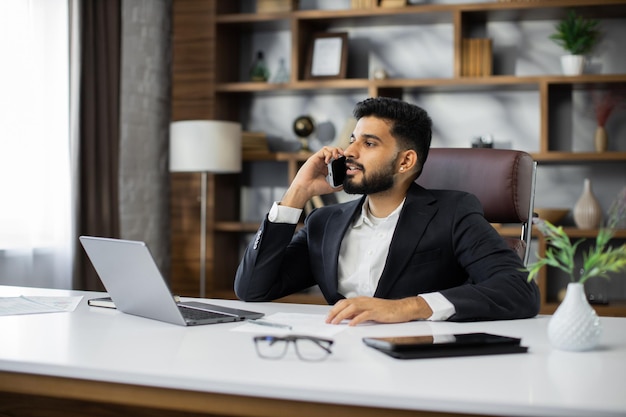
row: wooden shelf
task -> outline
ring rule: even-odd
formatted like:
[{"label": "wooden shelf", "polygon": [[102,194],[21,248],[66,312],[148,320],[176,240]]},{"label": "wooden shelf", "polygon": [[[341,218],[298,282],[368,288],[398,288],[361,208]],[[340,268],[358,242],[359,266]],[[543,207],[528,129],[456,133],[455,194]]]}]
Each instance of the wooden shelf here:
[{"label": "wooden shelf", "polygon": [[[518,1],[482,2],[462,4],[420,4],[394,8],[386,8],[380,7],[357,9],[321,10],[298,10],[291,12],[269,13],[237,13],[234,6],[230,10],[216,15],[216,24],[246,24],[252,22],[264,22],[284,19],[315,20],[335,20],[342,21],[350,18],[350,23],[359,18],[368,19],[380,19],[390,17],[430,14],[477,13],[488,15],[492,19],[510,21],[544,19],[556,19],[564,17],[566,13],[565,8],[585,8],[597,11],[594,16],[607,17],[626,13],[626,5],[623,0],[552,0],[548,1]],[[526,11],[526,13],[516,13],[514,12]]]},{"label": "wooden shelf", "polygon": [[532,153],[533,158],[541,164],[566,164],[582,162],[621,162],[626,161],[626,152],[616,152],[610,151],[598,153],[599,152],[572,152],[550,151],[548,152]]},{"label": "wooden shelf", "polygon": [[258,82],[233,82],[216,84],[216,91],[222,93],[269,93],[286,94],[290,92],[304,92],[310,90],[355,90],[372,88],[410,90],[441,91],[485,91],[500,90],[504,88],[512,90],[539,90],[542,84],[566,85],[575,88],[587,88],[605,84],[626,83],[626,74],[603,74],[599,75],[564,76],[552,75],[523,76],[499,75],[480,77],[429,78],[372,80],[368,79],[311,80],[301,81],[281,84]]},{"label": "wooden shelf", "polygon": [[311,152],[303,152],[305,151],[291,153],[283,152],[278,152],[274,153],[267,151],[253,151],[255,152],[244,151],[242,157],[244,161],[288,161],[303,162],[307,160],[312,154]]}]

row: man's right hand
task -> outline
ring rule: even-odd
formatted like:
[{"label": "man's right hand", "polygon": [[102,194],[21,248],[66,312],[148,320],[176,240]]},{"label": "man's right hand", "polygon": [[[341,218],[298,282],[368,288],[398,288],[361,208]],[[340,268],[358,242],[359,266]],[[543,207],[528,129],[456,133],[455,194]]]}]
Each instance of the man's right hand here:
[{"label": "man's right hand", "polygon": [[326,180],[326,176],[328,172],[327,164],[333,159],[338,158],[343,155],[343,149],[336,147],[324,147],[313,155],[302,165],[280,203],[281,205],[300,209],[304,208],[306,202],[314,196],[328,194],[341,189],[331,187]]}]

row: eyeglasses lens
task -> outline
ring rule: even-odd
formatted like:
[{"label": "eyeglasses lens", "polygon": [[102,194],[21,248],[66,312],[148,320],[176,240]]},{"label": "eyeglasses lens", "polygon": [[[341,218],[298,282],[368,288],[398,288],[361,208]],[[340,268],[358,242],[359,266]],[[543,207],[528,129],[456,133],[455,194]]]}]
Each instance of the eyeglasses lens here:
[{"label": "eyeglasses lens", "polygon": [[311,361],[319,361],[324,359],[331,353],[329,344],[323,341],[316,340],[310,339],[298,339],[294,341],[296,347],[296,351],[298,355],[302,360]]},{"label": "eyeglasses lens", "polygon": [[288,341],[283,339],[268,336],[264,337],[255,338],[255,346],[257,350],[258,355],[264,358],[273,359],[278,359],[284,356],[287,349]]}]

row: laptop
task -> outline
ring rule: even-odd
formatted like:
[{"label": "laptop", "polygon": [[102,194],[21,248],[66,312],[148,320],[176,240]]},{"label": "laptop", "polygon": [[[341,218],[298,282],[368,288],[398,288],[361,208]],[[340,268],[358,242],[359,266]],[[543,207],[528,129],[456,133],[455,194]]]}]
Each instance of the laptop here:
[{"label": "laptop", "polygon": [[202,302],[176,302],[156,264],[145,242],[86,236],[80,236],[79,239],[97,273],[118,310],[128,314],[184,326],[211,324],[262,318],[263,313],[224,307]]}]

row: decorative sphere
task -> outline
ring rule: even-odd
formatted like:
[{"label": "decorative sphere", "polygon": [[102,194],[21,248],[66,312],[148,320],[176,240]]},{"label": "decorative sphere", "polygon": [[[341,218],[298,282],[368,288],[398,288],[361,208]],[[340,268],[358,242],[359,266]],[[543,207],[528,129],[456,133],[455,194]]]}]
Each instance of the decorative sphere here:
[{"label": "decorative sphere", "polygon": [[298,137],[305,138],[312,134],[315,129],[314,120],[309,116],[300,116],[296,118],[293,124],[293,131]]}]

